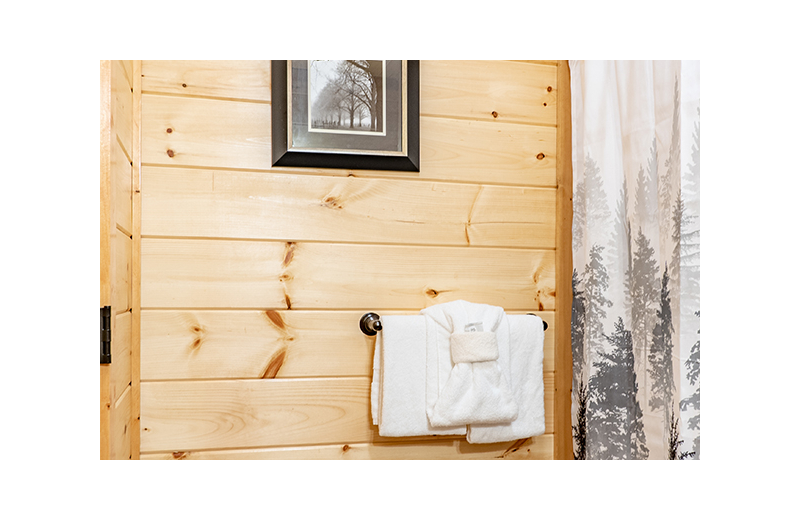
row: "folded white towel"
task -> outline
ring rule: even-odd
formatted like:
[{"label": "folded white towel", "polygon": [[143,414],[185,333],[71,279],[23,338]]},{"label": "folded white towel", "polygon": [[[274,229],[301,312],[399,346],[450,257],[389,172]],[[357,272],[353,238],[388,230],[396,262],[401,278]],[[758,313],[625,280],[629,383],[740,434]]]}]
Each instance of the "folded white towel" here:
[{"label": "folded white towel", "polygon": [[383,329],[377,334],[374,357],[371,397],[373,424],[378,425],[380,435],[388,437],[438,435],[464,435],[467,429],[463,424],[457,427],[443,428],[431,427],[426,414],[426,349],[428,334],[426,317],[419,315],[410,316],[383,316],[381,320]]},{"label": "folded white towel", "polygon": [[518,417],[508,424],[488,425],[469,425],[467,439],[471,443],[491,443],[508,441],[542,435],[545,430],[543,373],[543,346],[544,334],[542,321],[539,317],[531,315],[510,315],[508,319],[510,331],[510,383],[513,389],[514,398],[519,407]]},{"label": "folded white towel", "polygon": [[502,308],[459,300],[433,306],[421,311],[422,315],[429,318],[428,327],[437,329],[437,334],[428,336],[428,366],[429,370],[426,401],[427,416],[433,427],[505,423],[517,418],[518,410],[509,381],[509,328],[507,318]]}]

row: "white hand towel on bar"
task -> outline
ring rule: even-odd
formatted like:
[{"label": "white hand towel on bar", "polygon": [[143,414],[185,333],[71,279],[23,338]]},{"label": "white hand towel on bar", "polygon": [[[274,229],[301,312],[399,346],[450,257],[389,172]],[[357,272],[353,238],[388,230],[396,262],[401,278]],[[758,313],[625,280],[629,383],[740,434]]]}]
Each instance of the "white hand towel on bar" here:
[{"label": "white hand towel on bar", "polygon": [[510,328],[510,381],[519,410],[517,418],[508,424],[486,425],[469,425],[467,439],[469,443],[491,443],[508,441],[542,435],[545,429],[543,369],[543,349],[544,333],[542,320],[538,316],[528,315],[509,315],[508,319]]},{"label": "white hand towel on bar", "polygon": [[[517,418],[518,410],[509,381],[509,322],[502,308],[460,300],[433,306],[422,310],[421,314],[428,318],[428,368],[426,400],[426,412],[431,425],[437,427],[483,424],[507,423]],[[435,334],[429,332],[433,327]]]},{"label": "white hand towel on bar", "polygon": [[430,426],[426,412],[426,353],[427,335],[426,317],[419,315],[410,316],[385,316],[381,317],[382,329],[377,335],[375,347],[373,367],[373,378],[371,386],[371,400],[373,423],[379,426],[379,435],[389,437],[437,435],[464,435],[467,431],[465,425],[447,428],[438,428]]}]

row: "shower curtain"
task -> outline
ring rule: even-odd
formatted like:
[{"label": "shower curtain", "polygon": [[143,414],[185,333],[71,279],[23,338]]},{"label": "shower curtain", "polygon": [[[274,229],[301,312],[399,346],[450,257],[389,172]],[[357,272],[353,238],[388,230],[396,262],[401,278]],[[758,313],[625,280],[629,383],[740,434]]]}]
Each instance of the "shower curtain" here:
[{"label": "shower curtain", "polygon": [[700,459],[700,140],[699,61],[570,61],[572,102],[573,186],[573,292],[572,325],[573,374],[572,405],[574,455],[576,459]]}]

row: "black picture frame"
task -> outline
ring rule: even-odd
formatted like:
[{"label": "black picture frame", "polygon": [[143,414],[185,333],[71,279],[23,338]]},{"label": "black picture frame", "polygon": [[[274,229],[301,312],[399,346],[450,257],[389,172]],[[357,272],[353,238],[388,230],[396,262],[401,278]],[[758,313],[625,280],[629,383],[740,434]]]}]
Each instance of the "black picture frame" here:
[{"label": "black picture frame", "polygon": [[[281,61],[273,60],[271,64],[272,140],[272,166],[372,170],[419,171],[419,60],[397,60],[403,65],[405,92],[395,83],[392,95],[404,98],[405,107],[399,108],[406,113],[386,116],[387,123],[399,116],[403,122],[400,132],[405,132],[404,146],[402,150],[344,150],[340,145],[343,139],[356,139],[356,137],[314,135],[317,145],[304,148],[290,148],[290,127],[295,132],[307,131],[308,123],[303,123],[303,117],[298,117],[298,110],[302,110],[303,102],[295,102],[292,108],[297,124],[292,128],[292,116],[289,112],[292,79],[302,87],[303,78],[298,79],[298,74],[302,74],[302,66],[307,60],[294,62],[298,65],[292,67],[294,78],[289,78],[290,60]],[[302,95],[296,87],[295,99]],[[321,142],[326,139],[330,140],[330,144]]]}]

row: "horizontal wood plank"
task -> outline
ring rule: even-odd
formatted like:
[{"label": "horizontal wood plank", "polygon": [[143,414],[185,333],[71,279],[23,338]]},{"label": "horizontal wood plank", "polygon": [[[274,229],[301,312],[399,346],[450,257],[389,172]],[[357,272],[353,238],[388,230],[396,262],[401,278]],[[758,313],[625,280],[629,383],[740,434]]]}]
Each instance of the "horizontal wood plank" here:
[{"label": "horizontal wood plank", "polygon": [[112,63],[111,87],[112,85],[112,125],[128,159],[132,158],[132,142],[133,114],[132,110],[133,102],[133,95],[129,81],[125,74],[125,70],[121,61],[115,59]]},{"label": "horizontal wood plank", "polygon": [[556,68],[551,66],[509,61],[485,61],[462,60],[458,61],[422,61],[420,65],[420,113],[427,115],[443,115],[488,121],[517,122],[552,125],[556,125]]},{"label": "horizontal wood plank", "polygon": [[[244,102],[173,96],[142,95],[143,126],[142,130],[143,164],[193,167],[268,170],[271,166],[271,105]],[[509,123],[475,121],[434,117],[420,117],[421,172],[386,172],[358,171],[355,176],[402,177],[416,177],[423,179],[534,186],[555,186],[555,128]],[[297,173],[321,173],[345,176],[351,174],[351,170],[301,170]]]},{"label": "horizontal wood plank", "polygon": [[143,60],[142,65],[142,88],[144,92],[165,93],[269,102],[271,98],[271,66],[269,61],[223,60]]},{"label": "horizontal wood plank", "polygon": [[382,179],[342,178],[325,176],[145,167],[142,174],[144,187],[142,233],[147,236],[173,236],[273,239],[292,241],[315,240],[354,242],[453,245],[513,246],[533,248],[553,248],[555,244],[555,189],[508,187]]},{"label": "horizontal wood plank", "polygon": [[367,443],[338,444],[334,445],[228,450],[188,451],[176,451],[147,453],[142,455],[142,460],[475,460],[496,459],[519,460],[551,460],[553,452],[553,434],[546,434],[524,440],[492,444],[471,444],[464,440],[435,440],[419,442],[406,442],[371,444]]},{"label": "horizontal wood plank", "polygon": [[[293,379],[141,382],[141,451],[186,451],[208,449],[265,447],[320,444],[397,442],[397,438],[380,437],[376,426],[372,425],[369,400],[370,378],[334,378],[330,379]],[[554,388],[552,372],[544,376],[545,392],[545,433],[552,433]],[[422,437],[413,440],[433,440],[437,437]]]},{"label": "horizontal wood plank", "polygon": [[554,251],[448,247],[360,245],[352,244],[259,242],[230,240],[151,239],[142,239],[142,307],[304,309],[362,309],[366,308],[415,309],[458,299],[495,305],[512,310],[552,310],[554,302]]},{"label": "horizontal wood plank", "polygon": [[113,184],[115,192],[114,199],[114,216],[117,227],[121,229],[128,237],[132,235],[132,169],[131,164],[118,141],[111,142],[111,174],[113,177]]},{"label": "horizontal wood plank", "polygon": [[131,294],[131,274],[132,242],[131,238],[117,230],[115,234],[115,241],[114,260],[115,264],[114,275],[114,282],[112,288],[112,311],[118,314],[130,310]]},{"label": "horizontal wood plank", "polygon": [[[141,324],[142,380],[213,379],[234,378],[350,376],[371,377],[375,339],[361,333],[357,323],[365,311],[294,311],[146,310],[142,312]],[[553,371],[553,328],[545,332],[544,355],[544,371]],[[554,311],[542,311],[536,313],[551,325],[554,321]],[[416,311],[386,311],[370,309],[382,315],[416,314]]]}]

